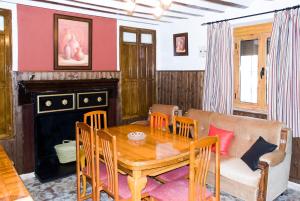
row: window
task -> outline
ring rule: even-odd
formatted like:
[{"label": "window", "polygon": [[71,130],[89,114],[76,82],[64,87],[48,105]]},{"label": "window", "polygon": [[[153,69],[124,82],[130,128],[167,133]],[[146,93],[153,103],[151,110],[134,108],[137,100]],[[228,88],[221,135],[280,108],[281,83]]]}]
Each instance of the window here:
[{"label": "window", "polygon": [[267,101],[266,92],[267,88],[266,79],[266,65],[269,51],[270,39],[272,28],[272,23],[266,23],[252,26],[240,27],[234,29],[234,46],[235,44],[234,53],[234,109],[238,109],[255,111],[260,112],[266,112],[267,108]]}]

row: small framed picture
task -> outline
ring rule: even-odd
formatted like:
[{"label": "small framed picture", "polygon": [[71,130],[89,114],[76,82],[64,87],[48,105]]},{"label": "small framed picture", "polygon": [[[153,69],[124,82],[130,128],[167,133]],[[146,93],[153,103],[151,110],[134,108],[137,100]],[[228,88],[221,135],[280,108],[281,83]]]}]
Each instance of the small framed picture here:
[{"label": "small framed picture", "polygon": [[174,34],[173,37],[173,44],[174,52],[174,56],[187,56],[188,54],[188,33],[180,33],[178,34]]},{"label": "small framed picture", "polygon": [[70,16],[54,14],[54,70],[92,70],[92,19]]}]

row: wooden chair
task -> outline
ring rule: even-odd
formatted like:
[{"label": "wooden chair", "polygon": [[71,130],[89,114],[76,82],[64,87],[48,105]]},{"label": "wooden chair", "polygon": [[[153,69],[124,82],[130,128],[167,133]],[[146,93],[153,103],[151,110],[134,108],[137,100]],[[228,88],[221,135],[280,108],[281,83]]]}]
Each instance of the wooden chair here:
[{"label": "wooden chair", "polygon": [[136,124],[140,125],[149,126],[150,122],[150,117],[151,113],[156,112],[158,112],[166,114],[169,118],[169,123],[168,122],[169,126],[172,122],[170,122],[172,120],[173,116],[178,115],[179,111],[179,110],[178,106],[174,105],[158,104],[153,104],[149,109],[149,113],[148,111],[149,116],[148,116],[147,120],[142,120],[133,122],[132,124]]},{"label": "wooden chair", "polygon": [[[150,192],[151,200],[170,201],[204,201],[211,200],[220,201],[220,148],[219,141],[218,137],[206,137],[201,139],[191,142],[190,147],[190,161],[189,176],[189,180],[184,179],[171,182],[164,184]],[[215,168],[215,194],[213,197],[212,193],[208,192],[206,188],[206,181],[210,163],[212,147],[214,146],[216,147]]]},{"label": "wooden chair", "polygon": [[[181,136],[188,138],[190,137],[190,134],[193,130],[193,135],[194,139],[198,139],[198,123],[197,121],[187,117],[184,117],[174,116],[173,121],[173,134]],[[188,177],[189,166],[184,166],[179,168],[178,168],[162,174],[157,176],[156,179],[163,183],[165,183],[169,182]],[[179,127],[177,125],[178,123]]]},{"label": "wooden chair", "polygon": [[[124,200],[131,200],[131,193],[129,187],[127,183],[127,176],[118,173],[117,155],[116,136],[112,135],[105,130],[96,130],[96,156],[100,157],[101,154],[107,170],[107,179],[103,180],[101,178],[99,175],[99,171],[96,171],[96,200],[99,200],[100,196],[100,191],[104,190],[107,193],[114,198],[115,201]],[[159,183],[154,180],[149,178],[146,186],[142,192],[142,197],[148,196],[148,192],[159,186]],[[101,161],[96,159],[96,170],[99,169]]]},{"label": "wooden chair", "polygon": [[[77,199],[78,201],[85,200],[89,198],[92,198],[92,200],[95,200],[95,192],[94,190],[96,185],[95,174],[95,155],[94,136],[92,127],[91,127],[84,123],[76,122],[76,164],[77,186]],[[86,195],[86,178],[90,179],[91,184],[92,188],[92,193],[88,195]],[[81,194],[81,181],[82,179],[83,187],[83,191]]]},{"label": "wooden chair", "polygon": [[152,114],[151,112],[150,119],[150,127],[153,128],[160,130],[167,131],[169,131],[168,123],[169,121],[168,115],[167,115],[163,113],[157,112],[153,112]]},{"label": "wooden chair", "polygon": [[[174,116],[173,121],[173,133],[178,135],[186,137],[190,137],[190,133],[193,132],[192,136],[194,139],[198,139],[198,123],[197,121],[192,119],[188,117],[186,117]],[[176,126],[179,125],[178,127]]]},{"label": "wooden chair", "polygon": [[[84,123],[86,123],[90,125],[92,127],[96,129],[107,129],[107,115],[106,111],[98,110],[97,111],[93,111],[85,113],[84,116]],[[103,125],[102,123],[103,121]]]},{"label": "wooden chair", "polygon": [[[89,125],[94,129],[107,129],[107,115],[106,111],[101,110],[98,110],[94,111],[88,112],[84,114],[84,123],[88,124]],[[83,192],[85,193],[87,188],[86,184],[87,180],[85,176],[83,175],[82,174],[83,186]],[[82,164],[81,166],[83,166],[82,169],[84,169],[84,165],[85,157],[84,153],[81,150],[80,155],[80,156]],[[101,176],[102,178],[106,178],[106,170],[104,166],[101,166]],[[95,136],[94,139],[95,141]],[[89,182],[89,179],[88,180]]]}]

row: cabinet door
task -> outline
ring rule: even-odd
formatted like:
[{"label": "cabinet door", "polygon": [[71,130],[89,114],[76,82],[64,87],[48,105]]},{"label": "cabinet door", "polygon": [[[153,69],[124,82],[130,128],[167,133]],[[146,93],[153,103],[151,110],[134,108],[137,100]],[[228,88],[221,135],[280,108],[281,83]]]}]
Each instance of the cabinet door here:
[{"label": "cabinet door", "polygon": [[11,68],[11,36],[11,15],[10,11],[4,10],[0,10],[0,101],[0,139],[9,138],[12,134],[12,106],[11,80],[10,72]]}]

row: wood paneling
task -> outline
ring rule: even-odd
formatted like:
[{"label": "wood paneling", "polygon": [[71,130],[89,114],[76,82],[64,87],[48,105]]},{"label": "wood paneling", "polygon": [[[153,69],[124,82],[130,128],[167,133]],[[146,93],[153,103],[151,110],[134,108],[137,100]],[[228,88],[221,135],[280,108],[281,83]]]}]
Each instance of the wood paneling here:
[{"label": "wood paneling", "polygon": [[193,108],[202,109],[202,100],[204,77],[204,71],[157,71],[156,81],[157,85],[157,103],[164,104],[171,104],[178,105],[185,113],[189,108]]},{"label": "wood paneling", "polygon": [[234,110],[233,113],[235,115],[243,116],[247,116],[255,118],[263,119],[267,119],[267,114],[257,113],[250,112],[244,111]]},{"label": "wood paneling", "polygon": [[292,149],[292,157],[290,173],[290,180],[292,181],[300,184],[300,159],[299,161],[300,155],[300,138],[293,138]]}]

